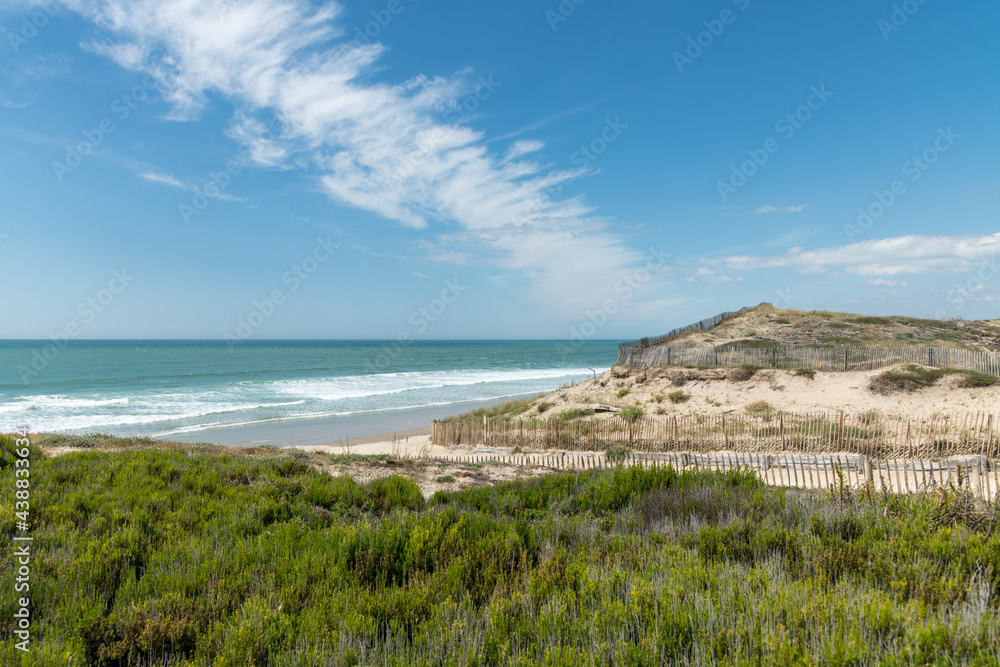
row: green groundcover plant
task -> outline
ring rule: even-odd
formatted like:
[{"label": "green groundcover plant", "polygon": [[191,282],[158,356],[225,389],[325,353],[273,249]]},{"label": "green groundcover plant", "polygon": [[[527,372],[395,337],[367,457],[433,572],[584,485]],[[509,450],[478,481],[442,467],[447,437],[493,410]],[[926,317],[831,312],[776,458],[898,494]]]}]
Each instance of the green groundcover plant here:
[{"label": "green groundcover plant", "polygon": [[[998,603],[1000,536],[993,508],[976,507],[958,488],[938,495],[904,497],[841,489],[833,498],[767,487],[751,473],[679,473],[670,468],[622,468],[562,474],[423,497],[412,481],[394,476],[366,484],[327,475],[294,458],[254,459],[179,451],[85,452],[50,458],[32,451],[31,653],[14,649],[15,560],[4,558],[0,605],[0,663],[15,665],[643,665],[648,664],[833,665],[996,664],[1000,658]],[[0,487],[5,499],[14,497],[12,441],[0,441]],[[3,502],[0,526],[9,544],[16,531],[13,503]]]}]

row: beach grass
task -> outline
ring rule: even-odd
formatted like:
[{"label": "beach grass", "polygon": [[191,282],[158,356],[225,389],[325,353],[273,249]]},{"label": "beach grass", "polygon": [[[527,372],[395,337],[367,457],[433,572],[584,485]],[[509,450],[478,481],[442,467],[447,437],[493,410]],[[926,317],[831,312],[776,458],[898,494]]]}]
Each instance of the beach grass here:
[{"label": "beach grass", "polygon": [[[83,451],[49,458],[31,447],[31,654],[14,650],[14,585],[0,587],[0,660],[9,665],[356,665],[839,664],[996,664],[1000,657],[1000,528],[995,504],[984,508],[958,489],[931,496],[893,496],[844,487],[827,496],[769,487],[750,473],[677,472],[670,468],[626,468],[559,474],[423,497],[413,481],[393,476],[366,484],[328,475],[292,458],[205,454],[186,450]],[[0,494],[14,498],[13,442],[0,439]],[[12,503],[1,504],[0,529],[8,540],[17,533]],[[4,582],[14,582],[14,558],[3,559]]]}]

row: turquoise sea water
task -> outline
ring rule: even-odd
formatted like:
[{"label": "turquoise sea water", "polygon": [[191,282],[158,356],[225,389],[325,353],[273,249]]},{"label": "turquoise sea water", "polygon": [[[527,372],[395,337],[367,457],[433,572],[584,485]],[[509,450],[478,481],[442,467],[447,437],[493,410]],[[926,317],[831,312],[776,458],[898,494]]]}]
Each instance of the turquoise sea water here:
[{"label": "turquoise sea water", "polygon": [[409,410],[421,415],[458,413],[471,402],[492,402],[554,389],[607,370],[617,358],[616,341],[592,341],[571,345],[550,341],[422,341],[403,346],[377,341],[250,341],[232,349],[217,341],[73,341],[62,349],[42,341],[0,341],[0,432],[26,427],[33,432],[104,433],[190,439],[196,435],[285,422],[292,429],[311,420],[340,420],[347,424],[352,416],[390,414]]}]

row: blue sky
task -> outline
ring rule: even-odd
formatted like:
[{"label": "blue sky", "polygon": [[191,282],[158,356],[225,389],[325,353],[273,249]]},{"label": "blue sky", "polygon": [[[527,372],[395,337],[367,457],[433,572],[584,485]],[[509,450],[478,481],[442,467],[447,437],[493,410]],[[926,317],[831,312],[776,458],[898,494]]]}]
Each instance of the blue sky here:
[{"label": "blue sky", "polygon": [[768,301],[782,307],[973,319],[997,316],[1000,185],[997,3],[850,1],[824,4],[746,0],[691,3],[568,1],[484,3],[408,0],[325,3],[273,0],[177,2],[70,0],[50,3],[0,2],[0,255],[5,269],[0,338],[163,338],[567,338],[577,335],[624,339],[659,333],[717,312]]}]

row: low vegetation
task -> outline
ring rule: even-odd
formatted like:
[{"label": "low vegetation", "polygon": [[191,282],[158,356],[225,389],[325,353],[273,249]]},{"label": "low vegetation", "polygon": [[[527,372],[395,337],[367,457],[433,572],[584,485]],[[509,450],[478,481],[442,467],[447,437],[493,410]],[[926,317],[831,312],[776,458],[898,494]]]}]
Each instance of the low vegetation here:
[{"label": "low vegetation", "polygon": [[932,386],[942,378],[948,375],[957,375],[961,376],[957,386],[968,388],[992,386],[1000,382],[1000,377],[976,371],[954,369],[925,367],[914,364],[908,364],[902,367],[888,370],[872,378],[869,383],[869,389],[874,392],[884,394],[900,392],[910,392]]},{"label": "low vegetation", "polygon": [[616,396],[620,398],[624,397],[631,392],[631,387],[622,387],[616,391]]},{"label": "low vegetation", "polygon": [[541,398],[547,394],[541,394],[535,397],[515,400],[504,402],[496,405],[478,408],[468,412],[457,415],[447,417],[444,421],[462,421],[472,419],[482,420],[484,416],[491,419],[497,419],[508,420],[522,414],[532,408],[536,400]]},{"label": "low vegetation", "polygon": [[623,418],[629,421],[634,422],[640,419],[644,414],[644,408],[638,404],[629,406],[621,410],[620,415]]},{"label": "low vegetation", "polygon": [[769,417],[775,413],[774,407],[766,401],[761,400],[747,405],[745,409],[748,414],[761,416],[765,417]]},{"label": "low vegetation", "polygon": [[702,347],[713,345],[722,350],[737,347],[765,348],[786,345],[825,347],[843,346],[938,346],[967,349],[992,350],[1000,348],[1000,333],[994,321],[958,321],[926,319],[901,316],[868,316],[846,313],[778,309],[766,303],[745,310],[709,329],[694,329],[686,331],[671,340],[670,344],[683,347]]},{"label": "low vegetation", "polygon": [[[970,504],[959,488],[940,495],[901,497],[845,489],[826,497],[768,487],[749,473],[679,473],[669,468],[623,468],[563,474],[436,495],[427,502],[412,483],[396,476],[367,484],[325,475],[296,460],[184,454],[178,451],[84,452],[47,459],[36,448],[32,453],[32,653],[14,649],[14,586],[0,586],[0,660],[9,665],[395,665],[896,664],[996,664],[1000,657],[1000,538],[995,513]],[[0,441],[0,492],[10,499],[15,486],[9,440]],[[13,507],[3,503],[0,527],[8,541],[15,532]],[[14,558],[2,560],[4,582],[14,581]]]},{"label": "low vegetation", "polygon": [[555,418],[561,421],[570,421],[581,418],[591,416],[595,414],[595,410],[591,408],[572,408],[560,412]]},{"label": "low vegetation", "polygon": [[670,392],[667,396],[671,403],[678,404],[686,402],[691,399],[691,395],[682,390],[675,390],[677,391]]},{"label": "low vegetation", "polygon": [[745,364],[730,370],[728,376],[730,380],[737,381],[746,381],[752,378],[758,370],[763,370],[763,367],[749,364]]}]

